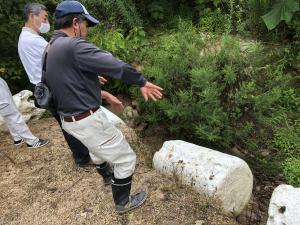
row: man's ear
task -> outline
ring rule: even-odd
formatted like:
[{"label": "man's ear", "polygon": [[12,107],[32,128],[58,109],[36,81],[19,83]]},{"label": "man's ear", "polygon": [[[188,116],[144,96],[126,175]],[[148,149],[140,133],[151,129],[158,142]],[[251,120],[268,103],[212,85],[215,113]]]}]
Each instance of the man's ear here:
[{"label": "man's ear", "polygon": [[73,21],[73,27],[75,28],[79,28],[79,19],[78,18],[74,18]]},{"label": "man's ear", "polygon": [[30,13],[29,16],[29,20],[30,18],[33,22],[34,17],[34,13]]}]

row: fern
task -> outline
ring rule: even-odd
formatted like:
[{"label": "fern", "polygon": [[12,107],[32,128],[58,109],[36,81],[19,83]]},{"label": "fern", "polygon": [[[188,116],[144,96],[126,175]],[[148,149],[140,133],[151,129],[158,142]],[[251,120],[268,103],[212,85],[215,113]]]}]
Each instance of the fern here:
[{"label": "fern", "polygon": [[141,27],[142,25],[142,21],[135,7],[134,3],[130,0],[115,0],[115,4],[120,13],[125,20],[128,24],[131,29],[135,27]]}]

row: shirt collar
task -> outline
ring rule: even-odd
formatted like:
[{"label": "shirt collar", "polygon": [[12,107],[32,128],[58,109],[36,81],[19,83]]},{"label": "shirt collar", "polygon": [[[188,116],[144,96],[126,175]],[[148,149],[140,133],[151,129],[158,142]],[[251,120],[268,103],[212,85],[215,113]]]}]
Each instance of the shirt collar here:
[{"label": "shirt collar", "polygon": [[56,30],[53,32],[52,39],[55,39],[59,37],[68,37],[68,35],[62,31],[58,30]]}]

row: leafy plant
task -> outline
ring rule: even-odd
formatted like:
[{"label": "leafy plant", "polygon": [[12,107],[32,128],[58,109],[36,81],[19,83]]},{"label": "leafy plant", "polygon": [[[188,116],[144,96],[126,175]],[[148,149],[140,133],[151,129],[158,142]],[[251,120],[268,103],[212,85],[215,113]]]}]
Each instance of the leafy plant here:
[{"label": "leafy plant", "polygon": [[231,21],[229,15],[222,13],[222,12],[219,8],[213,11],[210,10],[200,17],[200,22],[199,24],[201,31],[206,32],[210,32],[216,34],[223,34],[227,33],[227,34],[231,32]]},{"label": "leafy plant", "polygon": [[126,37],[126,42],[128,50],[129,53],[127,58],[129,62],[133,62],[137,61],[137,62],[141,60],[139,57],[140,57],[140,52],[143,52],[143,48],[146,48],[147,44],[146,32],[144,31],[143,27],[133,27],[135,28],[131,29]]},{"label": "leafy plant", "polygon": [[100,27],[96,27],[91,30],[89,40],[101,49],[108,51],[121,58],[126,58],[127,54],[128,54],[128,50],[126,46],[126,40],[121,29],[114,29],[106,30],[105,28],[98,26]]},{"label": "leafy plant", "polygon": [[143,21],[136,7],[134,2],[130,0],[81,0],[82,4],[84,4],[91,14],[95,16],[101,21],[101,24],[108,28],[112,28],[117,29],[119,28],[127,31],[134,27],[138,27],[143,25]]},{"label": "leafy plant", "polygon": [[[245,42],[224,34],[221,39],[212,35],[202,34],[190,21],[180,20],[176,29],[155,38],[148,49],[143,73],[147,74],[148,78],[164,88],[164,99],[155,103],[144,103],[140,97],[140,102],[144,115],[144,119],[152,123],[158,123],[164,125],[174,137],[192,141],[207,146],[213,146],[218,149],[229,149],[235,144],[245,151],[256,165],[265,168],[276,160],[284,160],[288,157],[299,154],[299,137],[294,131],[298,126],[296,122],[299,117],[299,92],[293,85],[293,75],[286,72],[287,60],[282,60],[285,50],[280,48],[276,51],[265,48],[260,42]],[[261,154],[266,150],[278,156],[265,159]],[[137,93],[132,93],[137,97]]]},{"label": "leafy plant", "polygon": [[289,128],[278,128],[275,132],[273,142],[275,147],[280,150],[281,154],[283,154],[287,157],[291,158],[292,157],[300,157],[300,136],[295,133],[293,129]]},{"label": "leafy plant", "polygon": [[294,185],[298,187],[300,187],[300,159],[298,158],[288,158],[283,164],[283,174],[285,178],[288,183]]},{"label": "leafy plant", "polygon": [[129,25],[130,28],[138,27],[142,26],[142,21],[135,7],[135,4],[130,0],[115,0],[116,5],[119,10],[121,14]]},{"label": "leafy plant", "polygon": [[265,23],[269,30],[271,30],[275,28],[280,22],[281,21],[286,21],[287,23],[290,22],[294,13],[299,10],[299,1],[295,0],[277,0],[272,7],[271,11],[266,14],[267,15],[262,16],[263,19]]},{"label": "leafy plant", "polygon": [[165,9],[163,3],[164,2],[157,2],[155,1],[150,4],[149,3],[148,9],[152,18],[156,20],[160,20],[164,19],[165,15]]}]

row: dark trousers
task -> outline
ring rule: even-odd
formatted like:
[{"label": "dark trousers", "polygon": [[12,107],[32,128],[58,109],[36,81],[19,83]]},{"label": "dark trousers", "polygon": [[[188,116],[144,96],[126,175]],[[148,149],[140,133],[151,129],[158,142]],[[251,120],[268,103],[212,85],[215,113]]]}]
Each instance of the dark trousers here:
[{"label": "dark trousers", "polygon": [[[57,113],[56,109],[49,109],[49,110],[55,119],[56,119],[60,126],[63,133],[65,139],[69,147],[72,152],[72,155],[76,164],[81,165],[83,165],[87,163],[91,160],[88,149],[78,140],[71,135],[70,135],[62,129],[62,126],[59,114]],[[34,100],[34,103],[37,108],[41,108],[37,103],[35,98]],[[33,88],[33,93],[34,91],[34,89],[35,85]]]},{"label": "dark trousers", "polygon": [[76,164],[82,165],[87,163],[91,160],[88,149],[78,140],[74,137],[69,134],[62,129],[62,125],[61,122],[60,117],[56,110],[50,110],[50,111],[59,124],[61,128],[65,139],[69,147],[72,152],[73,157]]}]

